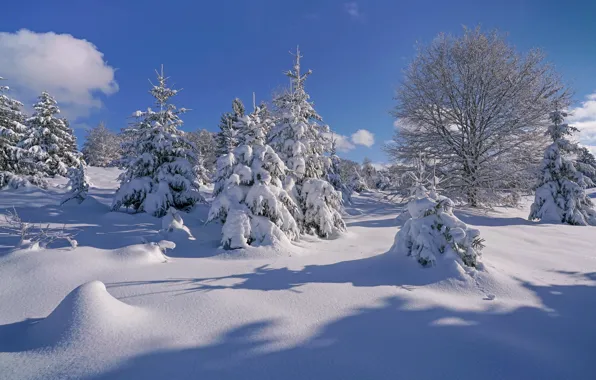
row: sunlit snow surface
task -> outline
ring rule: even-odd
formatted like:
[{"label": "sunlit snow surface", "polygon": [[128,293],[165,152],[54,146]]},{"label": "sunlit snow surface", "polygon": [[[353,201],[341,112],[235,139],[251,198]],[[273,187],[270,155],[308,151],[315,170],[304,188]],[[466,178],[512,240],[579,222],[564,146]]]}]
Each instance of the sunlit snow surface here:
[{"label": "sunlit snow surface", "polygon": [[460,220],[479,230],[486,243],[483,253],[484,272],[467,271],[455,266],[422,269],[411,259],[387,254],[398,227],[396,217],[403,209],[385,200],[381,192],[356,196],[345,217],[349,232],[332,240],[304,238],[294,245],[226,252],[219,248],[220,225],[204,225],[208,210],[207,204],[181,217],[190,234],[165,232],[161,221],[144,214],[111,213],[108,209],[117,184],[118,170],[90,168],[91,197],[79,206],[58,207],[66,181],[57,180],[49,190],[27,189],[0,192],[0,210],[14,206],[24,221],[50,223],[73,231],[80,246],[74,250],[61,242],[48,250],[14,251],[18,238],[0,233],[0,379],[274,379],[589,379],[596,373],[596,238],[596,228],[538,224],[525,221],[529,209],[497,209],[488,213],[471,210],[455,211]]}]

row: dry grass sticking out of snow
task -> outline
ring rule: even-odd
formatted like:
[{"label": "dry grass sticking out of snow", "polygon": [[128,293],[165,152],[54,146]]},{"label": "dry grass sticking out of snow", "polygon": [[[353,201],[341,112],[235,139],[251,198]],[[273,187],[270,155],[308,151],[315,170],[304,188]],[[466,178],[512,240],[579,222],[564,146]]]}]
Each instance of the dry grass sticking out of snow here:
[{"label": "dry grass sticking out of snow", "polygon": [[204,223],[209,206],[201,205],[191,213],[181,215],[188,233],[164,232],[161,221],[147,215],[108,212],[110,201],[117,184],[117,169],[90,168],[91,187],[89,207],[57,207],[64,191],[58,179],[49,190],[27,189],[1,192],[0,213],[14,205],[23,220],[61,226],[76,234],[78,248],[58,244],[38,251],[14,250],[15,238],[0,233],[0,377],[8,379],[357,379],[437,379],[590,378],[596,371],[592,357],[596,349],[596,234],[594,228],[528,223],[526,209],[498,209],[488,212],[461,210],[455,213],[462,221],[479,230],[487,245],[483,252],[483,272],[443,266],[425,269],[409,258],[387,254],[399,225],[395,218],[403,208],[384,201],[381,193],[366,193],[356,197],[346,216],[348,232],[330,241],[307,237],[288,247],[254,248],[224,253],[219,247],[220,225]]}]

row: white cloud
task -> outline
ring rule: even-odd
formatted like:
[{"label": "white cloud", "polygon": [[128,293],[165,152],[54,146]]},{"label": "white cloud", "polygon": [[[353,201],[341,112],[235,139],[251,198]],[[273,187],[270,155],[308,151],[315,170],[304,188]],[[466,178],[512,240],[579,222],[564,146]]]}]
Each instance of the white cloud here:
[{"label": "white cloud", "polygon": [[341,135],[334,133],[328,133],[326,137],[330,139],[335,140],[336,144],[336,148],[339,152],[343,152],[344,153],[349,151],[355,148],[355,145],[351,143],[349,138],[346,136]]},{"label": "white cloud", "polygon": [[68,34],[38,33],[23,29],[15,33],[0,32],[0,75],[6,79],[15,97],[29,105],[43,91],[47,91],[55,97],[63,110],[64,116],[72,119],[87,116],[92,109],[101,107],[102,103],[98,93],[109,95],[118,91],[118,85],[114,79],[115,69],[105,62],[103,54],[91,43]]},{"label": "white cloud", "polygon": [[374,134],[369,131],[364,129],[360,129],[351,136],[351,142],[357,145],[362,145],[367,147],[371,147],[374,143]]},{"label": "white cloud", "polygon": [[350,2],[348,2],[343,4],[344,11],[354,20],[362,21],[364,17],[364,16],[360,10],[358,3],[354,1]]},{"label": "white cloud", "polygon": [[585,101],[582,102],[581,105],[571,110],[571,115],[568,122],[580,130],[579,136],[579,140],[581,144],[591,149],[592,152],[596,154],[596,92],[587,96]]}]

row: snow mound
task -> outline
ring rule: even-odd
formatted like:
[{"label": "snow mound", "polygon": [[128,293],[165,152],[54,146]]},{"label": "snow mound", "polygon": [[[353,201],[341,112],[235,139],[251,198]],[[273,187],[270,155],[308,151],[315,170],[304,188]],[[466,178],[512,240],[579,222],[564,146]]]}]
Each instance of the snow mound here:
[{"label": "snow mound", "polygon": [[75,198],[70,199],[60,206],[65,207],[79,208],[87,212],[89,211],[106,213],[109,211],[109,207],[104,204],[100,202],[95,198],[91,196],[87,196],[83,201],[79,203],[79,201]]},{"label": "snow mound", "polygon": [[188,228],[184,224],[183,218],[178,211],[171,206],[167,213],[162,219],[162,229],[160,232],[163,236],[167,237],[171,240],[177,241],[178,240],[196,240]]},{"label": "snow mound", "polygon": [[158,243],[153,243],[137,244],[128,246],[114,251],[112,256],[117,260],[125,261],[125,262],[138,264],[153,263],[162,263],[168,260],[167,256],[164,255],[166,249],[172,249],[176,246],[171,242],[163,240]]},{"label": "snow mound", "polygon": [[107,339],[117,339],[131,327],[139,323],[139,319],[143,317],[144,312],[136,307],[121,302],[108,293],[105,285],[99,281],[91,281],[80,286],[70,292],[50,314],[49,316],[32,326],[29,333],[32,339],[37,343],[44,346],[68,344],[81,341],[95,342]]}]

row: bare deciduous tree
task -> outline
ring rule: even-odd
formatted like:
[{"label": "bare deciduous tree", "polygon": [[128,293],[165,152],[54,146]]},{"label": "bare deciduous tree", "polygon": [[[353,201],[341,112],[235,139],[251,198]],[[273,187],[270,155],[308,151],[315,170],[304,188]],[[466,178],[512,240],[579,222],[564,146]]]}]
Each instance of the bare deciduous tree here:
[{"label": "bare deciduous tree", "polygon": [[423,152],[427,158],[436,159],[438,172],[448,177],[445,186],[452,190],[457,189],[472,206],[478,206],[502,190],[527,187],[534,182],[535,170],[546,142],[544,134],[554,102],[564,103],[568,101],[568,94],[558,75],[544,59],[544,54],[536,49],[522,56],[497,32],[485,33],[477,29],[465,29],[462,37],[440,34],[429,46],[420,46],[416,57],[405,71],[403,81],[397,92],[394,115],[398,120],[398,129],[391,144],[386,145],[386,151],[396,161],[409,162]]}]

